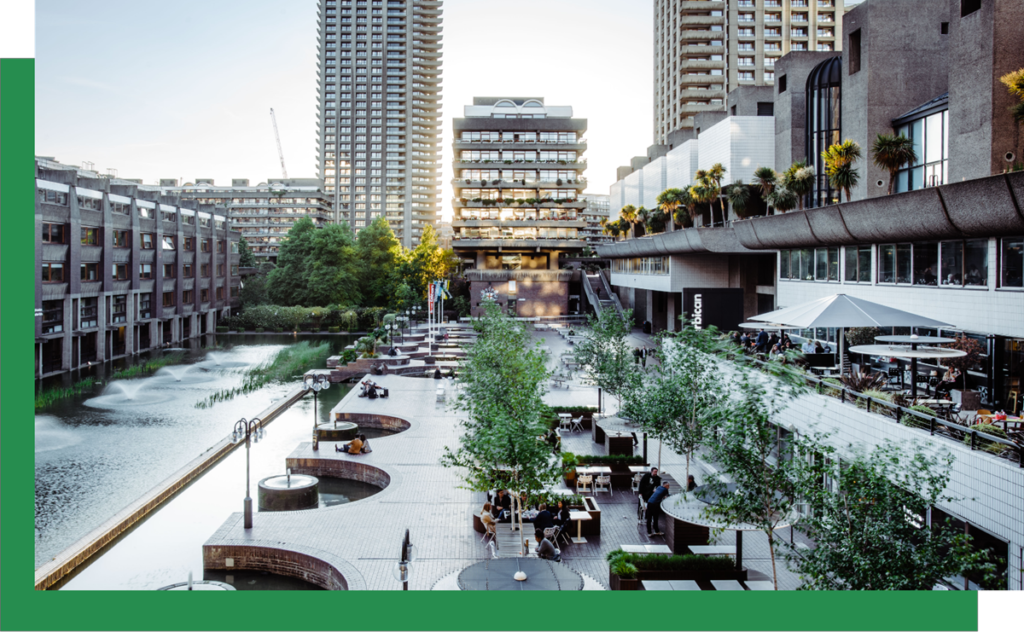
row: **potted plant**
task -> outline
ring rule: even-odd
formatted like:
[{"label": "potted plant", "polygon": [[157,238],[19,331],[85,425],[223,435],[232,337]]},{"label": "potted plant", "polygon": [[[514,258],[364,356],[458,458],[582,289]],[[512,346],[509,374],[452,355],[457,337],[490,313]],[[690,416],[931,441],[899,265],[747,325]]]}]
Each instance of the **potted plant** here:
[{"label": "potted plant", "polygon": [[570,452],[563,452],[561,453],[564,472],[564,478],[568,487],[573,488],[576,477],[575,469],[579,464],[579,460],[577,456]]},{"label": "potted plant", "polygon": [[640,589],[640,581],[638,578],[639,571],[635,565],[621,558],[615,558],[610,564],[609,588],[612,590],[631,590],[635,591]]}]

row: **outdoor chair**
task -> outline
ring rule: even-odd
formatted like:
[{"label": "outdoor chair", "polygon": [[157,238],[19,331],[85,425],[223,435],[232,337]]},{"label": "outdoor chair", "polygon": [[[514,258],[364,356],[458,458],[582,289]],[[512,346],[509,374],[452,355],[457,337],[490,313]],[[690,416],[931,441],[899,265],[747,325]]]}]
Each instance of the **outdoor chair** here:
[{"label": "outdoor chair", "polygon": [[577,418],[573,418],[571,421],[571,431],[575,432],[576,431],[583,432],[584,430],[582,425],[582,421],[583,417],[581,416]]},{"label": "outdoor chair", "polygon": [[576,479],[576,493],[588,492],[593,493],[592,490],[593,475],[578,475]]},{"label": "outdoor chair", "polygon": [[559,426],[559,430],[571,431],[572,426],[572,422],[571,418],[565,417],[560,417]]},{"label": "outdoor chair", "polygon": [[558,533],[558,526],[554,527],[548,527],[544,529],[543,536],[544,538],[552,541],[553,542]]},{"label": "outdoor chair", "polygon": [[595,494],[600,491],[605,491],[611,494],[612,492],[610,483],[611,479],[610,476],[599,475],[596,479],[594,487],[594,492]]},{"label": "outdoor chair", "polygon": [[902,372],[898,368],[894,367],[890,367],[887,372],[888,378],[888,384],[893,386],[895,389],[895,383],[898,382],[899,384],[899,390],[903,390],[903,385]]},{"label": "outdoor chair", "polygon": [[645,523],[645,520],[647,508],[647,503],[639,494],[637,495],[638,501],[638,524],[642,524]]},{"label": "outdoor chair", "polygon": [[481,543],[486,543],[489,539],[493,541],[496,537],[496,526],[493,524],[485,524],[485,532],[481,539]]},{"label": "outdoor chair", "polygon": [[631,480],[631,492],[639,492],[639,486],[642,479],[642,474],[636,473]]}]

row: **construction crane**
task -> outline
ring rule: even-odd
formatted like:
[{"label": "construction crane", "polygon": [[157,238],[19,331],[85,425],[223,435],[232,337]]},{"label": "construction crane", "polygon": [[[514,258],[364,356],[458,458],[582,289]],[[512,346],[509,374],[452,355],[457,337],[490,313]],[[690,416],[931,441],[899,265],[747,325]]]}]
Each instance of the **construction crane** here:
[{"label": "construction crane", "polygon": [[276,117],[273,108],[270,108],[270,115],[272,120],[281,166],[284,180],[288,178],[280,138],[276,121]]}]

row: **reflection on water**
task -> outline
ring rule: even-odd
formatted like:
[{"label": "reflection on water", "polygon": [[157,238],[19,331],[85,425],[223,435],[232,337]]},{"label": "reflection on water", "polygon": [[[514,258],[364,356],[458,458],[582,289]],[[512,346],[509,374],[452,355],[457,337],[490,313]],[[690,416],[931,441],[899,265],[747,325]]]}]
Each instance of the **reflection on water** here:
[{"label": "reflection on water", "polygon": [[[57,402],[36,416],[35,427],[36,530],[35,557],[37,568],[228,435],[238,418],[253,418],[299,383],[275,384],[200,411],[193,405],[218,390],[240,386],[246,369],[264,362],[286,345],[299,341],[291,336],[233,336],[220,339],[227,344],[214,352],[199,348],[185,350],[183,365],[163,368],[151,377],[116,381],[79,396]],[[302,440],[308,440],[313,400],[302,401],[269,428],[268,439],[283,435],[281,426],[287,422],[302,430],[289,445],[280,447],[285,456]],[[244,472],[224,484],[233,503],[225,507],[222,488],[211,504],[223,509],[211,523],[220,524],[230,512],[240,510]],[[348,388],[329,389],[319,399],[322,419]],[[336,354],[350,341],[347,337],[325,337]],[[284,472],[283,455],[279,457],[265,476]],[[68,385],[69,376],[46,381],[45,387]],[[180,574],[153,580],[165,585],[181,581]],[[228,460],[241,455],[244,468],[244,450],[238,450]],[[264,446],[262,442],[252,450],[254,458]],[[198,548],[211,532],[200,534]],[[131,585],[145,584],[149,588],[149,579]],[[109,365],[94,370],[111,370]],[[254,466],[253,480],[259,480]],[[302,337],[315,343],[321,340]]]},{"label": "reflection on water", "polygon": [[321,587],[297,578],[260,571],[241,571],[207,570],[203,574],[204,580],[224,582],[232,586],[237,590],[323,590]]},{"label": "reflection on water", "polygon": [[327,477],[320,476],[319,481],[320,508],[332,507],[366,498],[382,491],[380,487],[360,481]]}]

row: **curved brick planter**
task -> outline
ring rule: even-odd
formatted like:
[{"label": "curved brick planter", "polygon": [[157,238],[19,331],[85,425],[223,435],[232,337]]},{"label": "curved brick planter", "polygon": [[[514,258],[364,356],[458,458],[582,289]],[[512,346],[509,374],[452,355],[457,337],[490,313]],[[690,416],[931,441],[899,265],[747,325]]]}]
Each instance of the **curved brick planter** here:
[{"label": "curved brick planter", "polygon": [[319,502],[319,480],[314,477],[293,478],[291,487],[284,487],[280,484],[289,477],[281,475],[274,475],[258,482],[258,506],[260,511],[292,511],[318,508]]},{"label": "curved brick planter", "polygon": [[224,570],[248,570],[263,571],[298,578],[329,590],[365,590],[365,582],[361,574],[348,562],[328,552],[298,545],[279,548],[241,544],[218,546],[207,546],[203,548],[204,568]]}]

